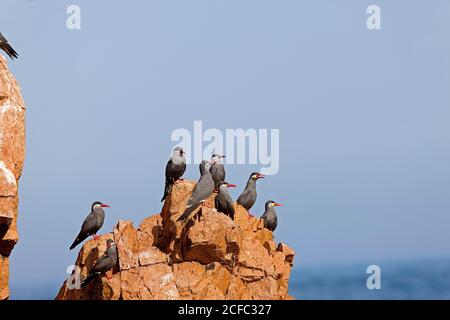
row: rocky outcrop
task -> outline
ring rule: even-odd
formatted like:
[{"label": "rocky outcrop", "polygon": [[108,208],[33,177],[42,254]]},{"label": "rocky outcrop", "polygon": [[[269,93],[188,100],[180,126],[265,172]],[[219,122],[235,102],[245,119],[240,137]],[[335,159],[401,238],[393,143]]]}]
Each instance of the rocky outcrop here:
[{"label": "rocky outcrop", "polygon": [[[94,263],[106,250],[106,240],[113,237],[118,249],[119,265],[110,273],[93,281],[83,289],[69,289],[65,282],[55,299],[224,299],[290,299],[288,292],[288,282],[295,252],[283,243],[276,244],[270,231],[264,228],[260,219],[249,216],[247,210],[236,204],[235,221],[214,209],[206,208],[198,209],[197,217],[184,225],[175,221],[185,209],[185,204],[196,184],[191,181],[183,181],[174,185],[171,193],[167,198],[161,213],[147,218],[136,229],[130,221],[119,221],[113,231],[97,240],[88,241],[81,250],[76,262],[82,277],[86,276]],[[205,203],[209,207],[213,207],[214,195]]]},{"label": "rocky outcrop", "polygon": [[5,299],[9,297],[8,281],[9,281],[9,257],[14,247],[18,240],[17,225],[18,193],[18,181],[21,175],[22,171],[25,153],[25,106],[21,94],[20,87],[12,74],[8,70],[5,58],[0,55],[0,300]]}]

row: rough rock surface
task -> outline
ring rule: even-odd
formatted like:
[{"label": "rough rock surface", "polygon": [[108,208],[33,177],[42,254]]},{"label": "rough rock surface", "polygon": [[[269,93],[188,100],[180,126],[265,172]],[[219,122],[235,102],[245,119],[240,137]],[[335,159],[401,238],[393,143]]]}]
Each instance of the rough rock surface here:
[{"label": "rough rock surface", "polygon": [[18,239],[17,226],[16,228],[18,209],[18,181],[21,175],[22,171],[25,153],[25,106],[21,95],[21,91],[19,86],[13,75],[9,71],[4,57],[0,54],[0,300],[5,299],[9,297],[9,290],[8,286],[9,278],[9,257]]},{"label": "rough rock surface", "polygon": [[[106,240],[113,237],[118,249],[119,264],[111,274],[98,278],[82,289],[69,289],[65,281],[58,294],[56,299],[186,299],[292,299],[288,294],[288,283],[295,252],[283,243],[276,244],[270,231],[263,227],[263,222],[257,218],[250,217],[245,209],[236,204],[235,221],[213,209],[207,208],[199,208],[197,217],[184,225],[175,221],[185,209],[185,204],[196,184],[191,181],[185,181],[175,184],[164,205],[161,213],[145,219],[137,229],[130,221],[119,221],[112,233],[104,235],[98,241],[92,240],[85,243],[81,250],[75,264],[80,268],[81,278],[86,275],[94,263],[106,250]],[[214,194],[205,204],[213,208]]]}]

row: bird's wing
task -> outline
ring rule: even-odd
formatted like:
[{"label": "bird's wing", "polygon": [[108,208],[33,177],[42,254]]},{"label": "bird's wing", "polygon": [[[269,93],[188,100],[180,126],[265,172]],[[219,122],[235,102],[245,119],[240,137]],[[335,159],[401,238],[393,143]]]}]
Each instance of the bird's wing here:
[{"label": "bird's wing", "polygon": [[103,273],[107,271],[113,267],[113,260],[109,255],[105,254],[95,263],[95,264],[91,272],[92,273]]},{"label": "bird's wing", "polygon": [[260,217],[264,222],[264,227],[266,227],[267,229],[268,223],[268,219],[266,213],[265,213]]},{"label": "bird's wing", "polygon": [[97,219],[93,213],[92,211],[86,218],[83,223],[80,231],[76,238],[70,247],[70,250],[74,249],[74,248],[88,237],[96,227],[97,223]]},{"label": "bird's wing", "polygon": [[186,208],[184,212],[176,221],[186,221],[195,210],[200,204],[200,201],[205,200],[213,193],[214,187],[214,182],[210,175],[206,176],[202,175],[200,179],[194,188],[192,194],[187,203]]},{"label": "bird's wing", "polygon": [[172,187],[173,181],[173,179],[177,180],[178,179],[183,175],[186,169],[186,164],[184,163],[176,164],[170,159],[167,164],[166,166],[165,175],[165,184],[164,193],[162,198],[161,201],[164,201],[166,197],[169,193]]},{"label": "bird's wing", "polygon": [[250,201],[249,205],[253,205],[256,199],[257,193],[256,195],[256,190],[255,188],[247,187],[246,188],[243,192],[239,197],[237,201],[238,201],[239,204],[246,204]]},{"label": "bird's wing", "polygon": [[176,164],[170,159],[167,164],[165,173],[166,175],[166,179],[171,178],[175,178],[177,179],[183,175],[186,169],[186,164],[184,163]]},{"label": "bird's wing", "polygon": [[211,164],[210,171],[211,175],[214,177],[216,175],[217,171],[217,166],[218,165],[214,164],[212,166]]},{"label": "bird's wing", "polygon": [[225,179],[225,172],[224,165],[222,164],[214,164],[213,166],[212,164],[210,171],[213,178],[219,181],[224,181]]},{"label": "bird's wing", "polygon": [[232,199],[231,196],[228,196],[226,200],[227,202],[227,206],[229,211],[234,213],[234,204]]},{"label": "bird's wing", "polygon": [[224,181],[225,179],[225,174],[226,176],[225,172],[224,165],[222,164],[218,166],[217,169],[218,173],[217,171],[217,176],[219,177],[221,181]]},{"label": "bird's wing", "polygon": [[223,209],[224,211],[224,207],[225,205],[226,199],[224,199],[224,193],[223,191],[219,191],[219,193],[215,198],[215,205],[216,209],[222,212]]},{"label": "bird's wing", "polygon": [[206,200],[212,193],[214,189],[214,182],[211,177],[203,176],[202,176],[194,188],[194,189],[191,196],[188,201],[187,205],[188,207],[199,202],[203,200]]},{"label": "bird's wing", "polygon": [[169,177],[170,178],[173,176],[171,175],[173,168],[173,163],[171,159],[167,162],[165,170],[166,181]]},{"label": "bird's wing", "polygon": [[89,233],[96,229],[97,223],[97,218],[94,213],[95,212],[91,212],[86,218],[83,223],[81,229],[80,233]]},{"label": "bird's wing", "polygon": [[219,206],[220,192],[215,198],[214,203],[215,203],[215,207],[218,211],[219,210]]},{"label": "bird's wing", "polygon": [[246,200],[249,196],[250,191],[246,188],[240,195],[237,200],[238,203],[241,204],[246,201]]},{"label": "bird's wing", "polygon": [[183,176],[184,172],[185,174],[186,167],[186,163],[184,162],[178,165],[179,174],[179,177]]},{"label": "bird's wing", "polygon": [[18,54],[17,53],[11,46],[8,42],[6,38],[0,33],[0,48],[6,52],[11,59],[16,58],[18,58]]}]

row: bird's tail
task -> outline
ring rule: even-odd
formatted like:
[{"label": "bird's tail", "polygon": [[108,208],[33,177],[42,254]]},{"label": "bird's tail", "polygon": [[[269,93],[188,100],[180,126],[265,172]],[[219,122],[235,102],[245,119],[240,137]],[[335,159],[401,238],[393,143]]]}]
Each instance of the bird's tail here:
[{"label": "bird's tail", "polygon": [[81,280],[80,284],[81,288],[82,288],[88,285],[91,280],[95,277],[95,274],[92,273],[88,275],[88,276]]},{"label": "bird's tail", "polygon": [[71,250],[73,249],[85,239],[87,237],[83,237],[79,234],[76,238],[74,242],[72,244],[69,249]]},{"label": "bird's tail", "polygon": [[161,200],[161,202],[164,201],[167,196],[171,190],[172,188],[173,183],[172,182],[170,179],[166,179],[165,185],[164,194]]},{"label": "bird's tail", "polygon": [[177,220],[178,223],[180,221],[183,222],[183,223],[187,221],[192,213],[193,212],[197,209],[200,204],[201,203],[196,203],[186,208],[184,212]]},{"label": "bird's tail", "polygon": [[3,43],[3,48],[4,50],[8,55],[11,59],[16,58],[16,59],[18,58],[18,54],[17,53],[12,47],[9,43],[5,42],[7,43]]}]

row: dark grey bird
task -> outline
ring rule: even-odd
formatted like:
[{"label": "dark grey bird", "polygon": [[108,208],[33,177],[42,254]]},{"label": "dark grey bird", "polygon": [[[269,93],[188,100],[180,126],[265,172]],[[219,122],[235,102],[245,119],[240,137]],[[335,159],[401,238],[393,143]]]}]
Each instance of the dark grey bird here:
[{"label": "dark grey bird", "polygon": [[0,33],[0,49],[1,49],[13,60],[15,57],[16,59],[18,58],[18,54],[17,53],[8,42],[6,38]]},{"label": "dark grey bird", "polygon": [[98,238],[96,234],[102,226],[104,222],[105,217],[105,213],[103,208],[110,206],[99,201],[94,201],[91,207],[91,212],[86,218],[83,223],[80,231],[78,235],[73,243],[70,247],[70,251],[74,248],[88,237],[92,235],[96,241]]},{"label": "dark grey bird", "polygon": [[211,163],[210,172],[215,184],[215,191],[217,191],[218,193],[219,188],[224,181],[225,181],[225,177],[226,175],[224,165],[222,161],[225,157],[225,155],[215,154],[213,154],[210,163]]},{"label": "dark grey bird", "polygon": [[164,194],[161,200],[162,203],[165,199],[171,190],[174,183],[180,179],[183,175],[186,169],[186,162],[184,154],[185,154],[184,150],[180,147],[176,147],[172,152],[171,158],[169,160],[166,165],[165,174],[165,183]]},{"label": "dark grey bird", "polygon": [[251,174],[244,190],[237,200],[237,203],[244,207],[247,211],[255,204],[257,196],[256,188],[256,184],[257,180],[258,180],[265,177],[263,174],[256,172],[251,173]]},{"label": "dark grey bird", "polygon": [[236,187],[236,185],[226,182],[222,182],[222,183],[219,188],[218,194],[215,199],[215,207],[218,211],[223,213],[230,217],[233,221],[234,219],[234,212],[235,214],[234,204],[231,196],[229,193],[228,188],[235,187]]},{"label": "dark grey bird", "polygon": [[213,193],[214,189],[214,182],[211,176],[209,169],[210,165],[208,161],[202,161],[199,166],[200,173],[201,175],[193,191],[191,196],[188,200],[186,208],[184,212],[177,220],[178,221],[186,222],[190,217],[193,212],[201,205],[203,205],[206,199]]},{"label": "dark grey bird", "polygon": [[274,207],[278,206],[282,206],[282,204],[274,202],[273,200],[270,200],[265,203],[265,211],[261,218],[264,222],[264,227],[270,230],[271,231],[275,231],[275,230],[277,226],[277,216]]},{"label": "dark grey bird", "polygon": [[107,249],[106,251],[99,260],[97,260],[87,277],[81,281],[81,287],[85,287],[94,277],[104,274],[116,266],[118,262],[117,249],[115,244],[112,239],[107,239]]}]

